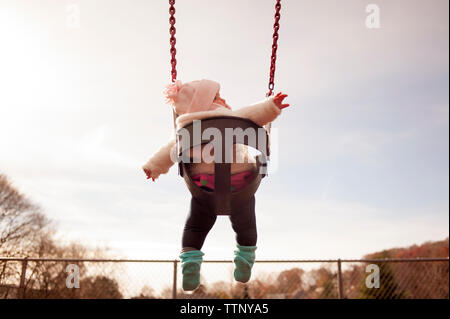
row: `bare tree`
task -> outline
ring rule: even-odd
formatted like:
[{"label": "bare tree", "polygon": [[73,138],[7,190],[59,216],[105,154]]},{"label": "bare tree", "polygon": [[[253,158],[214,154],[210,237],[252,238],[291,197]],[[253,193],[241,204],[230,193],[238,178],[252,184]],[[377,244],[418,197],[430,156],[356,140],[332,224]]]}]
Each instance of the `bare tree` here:
[{"label": "bare tree", "polygon": [[40,208],[18,191],[10,182],[5,175],[0,174],[0,255],[12,257],[28,255],[32,252],[39,254],[39,246],[42,246],[44,240],[49,238],[48,234],[52,231],[49,220],[40,212]]}]

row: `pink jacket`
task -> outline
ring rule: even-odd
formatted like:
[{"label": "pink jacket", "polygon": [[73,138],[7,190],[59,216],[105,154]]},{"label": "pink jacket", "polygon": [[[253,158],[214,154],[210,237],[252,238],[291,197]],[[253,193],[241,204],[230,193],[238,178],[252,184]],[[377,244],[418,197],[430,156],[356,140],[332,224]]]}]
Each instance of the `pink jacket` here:
[{"label": "pink jacket", "polygon": [[[219,105],[215,110],[209,111],[203,111],[184,114],[178,117],[176,121],[177,129],[181,128],[189,124],[195,120],[199,120],[217,116],[235,116],[249,119],[260,126],[265,125],[273,121],[280,115],[281,111],[275,104],[272,96],[263,101],[252,105],[235,110],[231,110]],[[142,167],[148,169],[152,172],[152,178],[157,179],[159,175],[167,173],[173,164],[172,158],[176,160],[177,154],[175,139],[171,139],[168,143],[155,152],[147,162]],[[248,156],[247,149],[244,145],[235,145],[235,159],[245,159],[231,165],[231,175],[255,168],[255,159]],[[214,163],[199,163],[191,165],[191,174],[214,174]]]}]

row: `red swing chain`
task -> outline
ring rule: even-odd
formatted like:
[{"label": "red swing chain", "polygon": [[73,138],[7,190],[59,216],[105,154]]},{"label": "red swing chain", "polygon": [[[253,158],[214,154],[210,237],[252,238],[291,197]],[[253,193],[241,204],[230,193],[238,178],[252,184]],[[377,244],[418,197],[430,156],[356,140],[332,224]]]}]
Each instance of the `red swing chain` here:
[{"label": "red swing chain", "polygon": [[[277,0],[275,7],[275,16],[273,39],[272,50],[270,70],[269,77],[269,83],[268,85],[269,91],[266,95],[266,97],[270,97],[273,94],[276,65],[277,52],[278,44],[277,44],[279,36],[278,32],[279,30],[279,21],[281,16],[280,12],[281,8],[281,0]],[[268,135],[268,155],[270,155],[271,133],[271,122],[265,125],[266,130]]]},{"label": "red swing chain", "polygon": [[[170,59],[171,67],[171,75],[172,83],[176,82],[177,77],[177,73],[176,66],[177,62],[176,57],[176,47],[175,49],[176,40],[175,35],[176,31],[175,24],[176,20],[174,14],[175,16],[175,0],[169,0],[170,7],[169,9],[170,17],[169,19],[170,27],[169,31],[170,35],[170,45],[171,61]],[[172,109],[173,113],[173,123],[175,138],[176,136],[176,121],[177,115],[174,108]],[[178,150],[178,145],[177,148]]]},{"label": "red swing chain", "polygon": [[171,65],[171,74],[172,82],[175,82],[177,77],[176,64],[177,64],[176,55],[176,47],[175,49],[176,40],[175,35],[176,31],[175,24],[176,20],[174,14],[175,16],[175,0],[169,0],[170,7],[169,9],[170,17],[169,19],[170,27],[169,31],[171,36],[170,38],[170,42],[171,48],[170,47],[171,59],[170,61]]},{"label": "red swing chain", "polygon": [[273,93],[274,85],[274,81],[276,66],[276,60],[277,56],[276,55],[278,46],[277,43],[279,37],[278,33],[279,29],[279,21],[281,16],[280,14],[281,4],[281,0],[277,0],[275,7],[276,11],[274,16],[275,18],[273,38],[272,52],[271,59],[270,73],[269,80],[269,86],[268,84],[269,92],[267,93],[267,97],[271,96]]}]

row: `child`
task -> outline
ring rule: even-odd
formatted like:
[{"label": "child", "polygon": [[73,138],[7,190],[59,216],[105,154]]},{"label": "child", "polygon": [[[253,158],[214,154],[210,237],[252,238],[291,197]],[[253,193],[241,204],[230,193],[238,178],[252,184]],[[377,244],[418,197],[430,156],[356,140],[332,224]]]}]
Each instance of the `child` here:
[{"label": "child", "polygon": [[[235,116],[249,119],[261,126],[273,121],[288,104],[282,104],[284,99],[287,95],[279,93],[273,97],[269,97],[265,101],[233,111],[219,94],[220,88],[219,83],[205,79],[198,81],[194,81],[182,84],[180,80],[168,86],[165,92],[168,103],[172,104],[177,115],[176,124],[178,129],[194,121],[217,116]],[[213,209],[196,198],[192,197],[190,207],[190,211],[186,221],[182,238],[182,248],[180,258],[182,262],[183,284],[183,290],[194,290],[200,284],[200,267],[203,255],[201,249],[208,233],[213,226],[217,217]],[[252,267],[254,263],[257,238],[257,233],[255,215],[255,199],[253,195],[238,211],[232,211],[230,217],[232,227],[236,234],[237,248],[234,259],[235,267],[234,276],[236,280],[245,283],[250,279]],[[244,188],[256,173],[255,159],[248,154],[245,148],[234,145],[234,161],[231,165],[231,183],[232,191],[238,191]],[[176,158],[176,142],[173,138],[169,143],[158,150],[143,167],[145,174],[154,181],[162,174],[166,173],[174,163],[170,158]],[[210,191],[214,190],[214,163],[206,163],[202,161],[194,163],[189,164],[189,173],[193,180],[198,186]],[[195,157],[201,154],[202,147],[191,150],[191,156]]]}]

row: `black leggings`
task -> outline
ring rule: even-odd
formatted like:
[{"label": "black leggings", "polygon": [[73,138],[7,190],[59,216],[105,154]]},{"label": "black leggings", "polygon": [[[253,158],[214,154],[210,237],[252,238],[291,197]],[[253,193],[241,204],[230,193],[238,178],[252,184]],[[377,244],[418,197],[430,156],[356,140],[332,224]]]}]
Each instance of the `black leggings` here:
[{"label": "black leggings", "polygon": [[[191,201],[190,210],[186,221],[182,238],[182,247],[193,247],[200,251],[208,233],[215,223],[217,216],[208,204],[192,197]],[[239,245],[244,246],[255,246],[257,241],[257,235],[255,211],[255,197],[253,196],[238,209],[234,210],[229,217],[232,225],[232,227],[236,234],[236,240]]]}]

